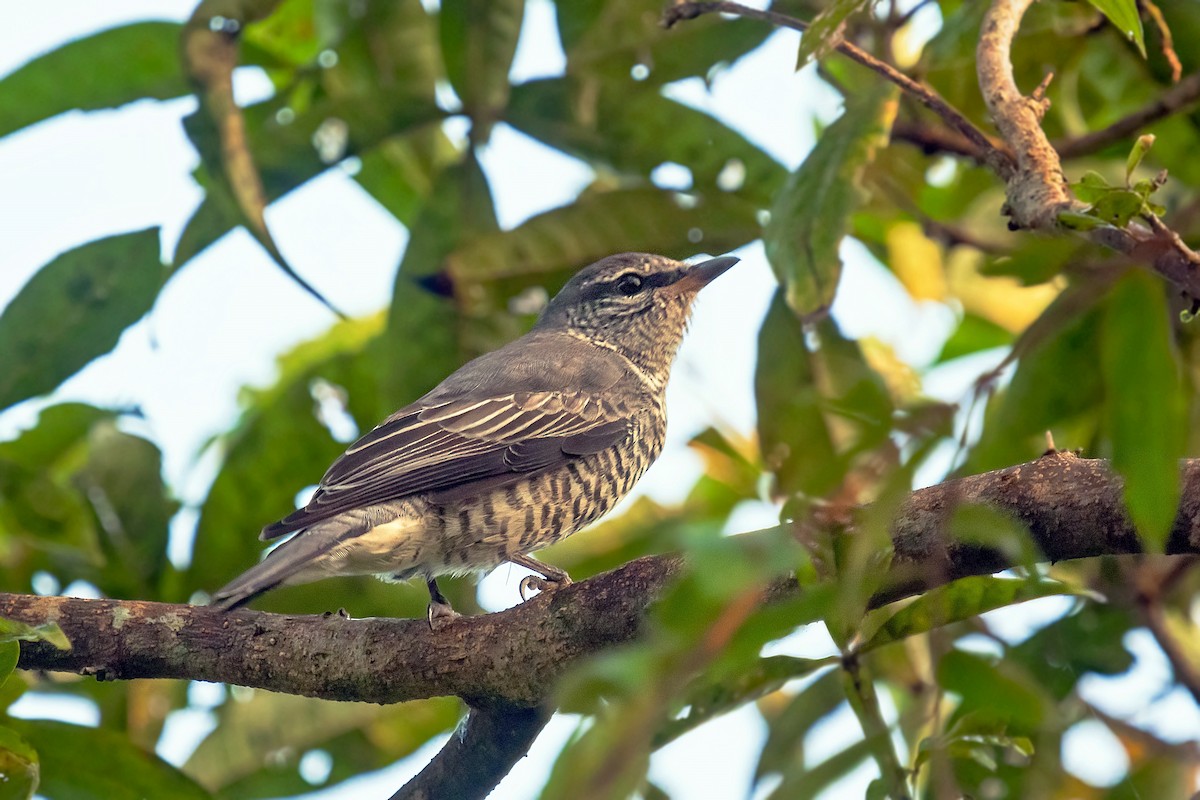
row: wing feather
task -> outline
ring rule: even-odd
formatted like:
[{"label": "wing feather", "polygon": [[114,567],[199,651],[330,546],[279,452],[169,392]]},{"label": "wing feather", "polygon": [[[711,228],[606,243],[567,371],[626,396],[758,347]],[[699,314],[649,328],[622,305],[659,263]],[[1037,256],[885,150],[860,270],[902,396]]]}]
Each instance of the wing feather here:
[{"label": "wing feather", "polygon": [[405,407],[356,442],[328,469],[311,501],[302,509],[263,529],[262,538],[269,539],[307,527],[351,509],[428,492],[459,494],[474,482],[485,481],[490,485],[558,465],[611,447],[629,435],[632,412],[622,404],[612,404],[584,392],[517,392],[488,398],[471,397]]}]

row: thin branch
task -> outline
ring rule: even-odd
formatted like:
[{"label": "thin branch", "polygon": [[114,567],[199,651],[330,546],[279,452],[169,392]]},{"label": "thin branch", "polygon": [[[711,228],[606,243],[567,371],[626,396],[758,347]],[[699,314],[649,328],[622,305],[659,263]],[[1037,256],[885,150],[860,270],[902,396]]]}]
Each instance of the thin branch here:
[{"label": "thin branch", "polygon": [[[843,41],[837,44],[836,50],[862,66],[874,71],[899,87],[937,115],[974,145],[985,162],[998,174],[1005,178],[1012,172],[1013,165],[1009,156],[978,128],[933,89],[915,80],[851,43]],[[664,11],[663,24],[667,29],[681,21],[688,20],[710,13],[719,13],[765,21],[774,25],[804,32],[808,27],[808,23],[776,12],[751,8],[735,2],[682,2],[670,6]]]},{"label": "thin branch", "polygon": [[1062,159],[1069,159],[1091,154],[1130,137],[1150,124],[1184,110],[1200,101],[1200,72],[1194,72],[1140,109],[1117,121],[1105,128],[1076,137],[1057,141],[1053,145]]},{"label": "thin branch", "polygon": [[440,800],[447,797],[456,800],[484,800],[508,773],[514,764],[526,755],[533,742],[550,719],[553,710],[543,706],[531,708],[503,704],[482,708],[472,708],[443,747],[428,765],[395,793],[390,800]]},{"label": "thin branch", "polygon": [[1169,627],[1162,602],[1162,594],[1168,590],[1170,585],[1179,579],[1185,571],[1194,565],[1194,561],[1190,559],[1174,567],[1169,574],[1165,576],[1147,565],[1147,571],[1143,573],[1136,599],[1142,622],[1152,634],[1171,665],[1175,680],[1191,693],[1196,702],[1200,704],[1200,670],[1184,650]]}]

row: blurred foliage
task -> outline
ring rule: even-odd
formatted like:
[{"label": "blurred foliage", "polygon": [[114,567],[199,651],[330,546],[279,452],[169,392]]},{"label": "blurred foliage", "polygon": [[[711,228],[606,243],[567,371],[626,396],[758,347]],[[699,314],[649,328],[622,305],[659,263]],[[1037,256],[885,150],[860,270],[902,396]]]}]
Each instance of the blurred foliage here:
[{"label": "blurred foliage", "polygon": [[[760,145],[757,134],[690,106],[665,90],[685,79],[712,83],[772,34],[762,22],[709,15],[665,30],[658,23],[664,0],[561,0],[553,6],[566,69],[515,85],[509,77],[528,7],[524,0],[204,0],[187,23],[137,22],[68,42],[0,78],[0,137],[63,114],[194,95],[201,102],[185,121],[204,195],[163,267],[157,230],[118,233],[58,255],[41,269],[0,314],[0,409],[50,393],[98,356],[151,309],[162,286],[212,243],[242,225],[290,272],[266,227],[265,209],[328,170],[354,164],[354,180],[411,233],[386,311],[340,322],[279,358],[276,382],[241,395],[242,414],[203,454],[219,467],[193,529],[186,531],[154,434],[134,410],[32,399],[41,413],[31,427],[0,443],[0,587],[53,593],[75,582],[103,596],[182,602],[201,597],[260,556],[255,530],[291,508],[345,444],[338,425],[363,431],[466,360],[517,336],[533,322],[530,297],[553,291],[583,263],[617,251],[724,252],[760,240],[780,284],[758,336],[754,433],[707,428],[691,441],[704,472],[678,504],[639,498],[621,514],[545,553],[579,579],[647,553],[683,550],[691,555],[685,575],[653,611],[650,636],[580,666],[560,693],[563,709],[588,715],[555,764],[544,797],[664,797],[645,777],[652,752],[733,709],[757,708],[768,729],[749,791],[785,799],[812,797],[872,760],[878,773],[868,797],[1180,798],[1197,786],[1197,751],[1093,706],[1087,679],[1126,674],[1134,664],[1126,635],[1144,624],[1147,606],[1162,614],[1167,636],[1194,643],[1200,575],[1148,558],[1038,567],[1022,525],[975,506],[948,515],[947,531],[965,541],[999,547],[1021,565],[1013,574],[963,579],[923,595],[868,612],[868,602],[888,564],[888,522],[917,475],[924,480],[1006,466],[1037,457],[1050,430],[1060,445],[1111,459],[1125,479],[1131,516],[1151,551],[1162,551],[1178,497],[1176,459],[1198,449],[1200,338],[1179,312],[1190,311],[1159,280],[1075,239],[1009,233],[1000,214],[1004,188],[987,169],[939,149],[888,138],[894,124],[938,126],[938,119],[837,53],[841,38],[895,60],[986,129],[986,114],[973,67],[984,2],[865,3],[862,0],[788,0],[773,7],[814,22],[797,62],[815,61],[846,109],[791,172]],[[383,707],[151,681],[98,684],[90,679],[15,674],[17,638],[66,644],[53,624],[21,627],[0,619],[0,709],[27,693],[67,696],[95,705],[96,728],[0,715],[0,798],[268,797],[302,794],[389,765],[452,729],[460,704],[450,698]],[[1056,141],[1101,129],[1151,102],[1171,85],[1166,31],[1186,74],[1200,68],[1200,7],[1192,0],[1038,3],[1025,16],[1012,58],[1019,86],[1031,89],[1053,67],[1044,127]],[[1126,220],[1153,207],[1189,242],[1200,240],[1200,112],[1188,108],[1064,165],[1081,198],[1094,205],[1080,225]],[[593,181],[571,202],[506,229],[498,225],[489,178],[476,159],[498,125],[508,125],[592,169]],[[835,298],[848,308],[868,301],[839,293],[845,245],[853,239],[895,277],[895,308],[873,314],[941,311],[941,351],[900,359],[904,342],[855,341],[827,313]],[[424,589],[351,579],[276,592],[259,607],[292,613],[327,611],[342,598],[356,616],[422,614]],[[1110,729],[1130,761],[1127,773],[1111,788],[1068,773],[1062,762],[1063,740],[1082,721]],[[179,769],[153,755],[173,713],[211,714],[214,727]],[[1000,637],[981,614],[1056,596],[1062,611],[1024,637]],[[777,528],[729,538],[728,519],[747,503],[771,503],[782,510]],[[233,102],[235,66],[263,69],[274,91],[244,108]],[[813,731],[841,714],[861,724],[862,735],[841,748],[814,747]],[[852,542],[822,534],[816,518],[836,520],[871,502]],[[804,590],[788,600],[763,606],[765,581],[792,575]],[[827,628],[831,641],[803,657],[789,650],[805,625]],[[924,388],[967,374],[960,395],[934,400]],[[687,186],[656,184],[654,172],[675,164],[689,174]],[[450,582],[454,605],[470,611],[475,596],[469,581]]]}]

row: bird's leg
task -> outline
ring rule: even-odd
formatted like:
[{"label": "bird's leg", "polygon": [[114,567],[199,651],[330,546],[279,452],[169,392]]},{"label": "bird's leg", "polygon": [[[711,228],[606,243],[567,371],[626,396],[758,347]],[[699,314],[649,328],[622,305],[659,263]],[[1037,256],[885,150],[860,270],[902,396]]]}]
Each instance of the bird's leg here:
[{"label": "bird's leg", "polygon": [[572,582],[569,576],[564,570],[541,562],[527,554],[515,554],[508,558],[513,563],[528,568],[540,574],[527,576],[520,581],[519,588],[523,602],[531,590],[545,591],[568,585]]},{"label": "bird's leg", "polygon": [[428,609],[428,623],[431,630],[435,630],[435,619],[453,619],[461,615],[453,609],[450,603],[441,592],[434,578],[429,578],[426,583],[431,599]]}]

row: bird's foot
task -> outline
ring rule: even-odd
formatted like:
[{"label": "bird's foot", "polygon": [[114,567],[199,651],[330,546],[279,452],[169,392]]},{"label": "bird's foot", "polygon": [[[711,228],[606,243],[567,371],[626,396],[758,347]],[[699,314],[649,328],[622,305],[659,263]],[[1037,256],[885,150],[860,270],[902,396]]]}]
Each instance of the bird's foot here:
[{"label": "bird's foot", "polygon": [[562,577],[546,577],[534,574],[524,577],[519,584],[519,589],[523,603],[526,599],[531,590],[540,592],[558,589],[571,583],[570,577],[563,573]]},{"label": "bird's foot", "polygon": [[442,625],[451,620],[461,617],[462,615],[453,609],[449,602],[438,602],[434,601],[429,604],[427,614],[428,623],[431,631],[435,631]]}]

